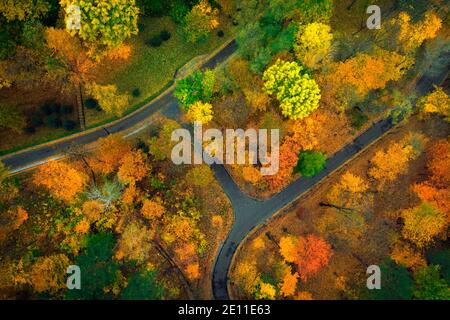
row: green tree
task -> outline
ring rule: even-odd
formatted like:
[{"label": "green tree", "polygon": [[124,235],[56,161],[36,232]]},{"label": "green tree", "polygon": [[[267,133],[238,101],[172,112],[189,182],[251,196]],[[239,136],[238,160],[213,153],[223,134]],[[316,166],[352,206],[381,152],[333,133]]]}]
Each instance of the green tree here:
[{"label": "green tree", "polygon": [[375,289],[368,292],[368,298],[375,300],[409,300],[412,298],[413,284],[412,278],[409,272],[405,266],[398,265],[390,259],[386,259],[380,266],[381,274],[381,289],[379,290]]},{"label": "green tree", "polygon": [[140,272],[131,276],[128,280],[128,284],[126,288],[122,291],[121,295],[121,299],[128,300],[159,300],[163,297],[164,287],[158,283],[156,279],[156,271],[140,271]]},{"label": "green tree", "polygon": [[15,107],[8,105],[0,105],[0,127],[3,127],[11,129],[18,133],[20,133],[22,129],[26,126],[26,122],[24,117],[20,111]]},{"label": "green tree", "polygon": [[294,172],[299,172],[305,177],[310,177],[314,176],[324,169],[326,161],[326,155],[320,152],[310,151],[301,151],[299,154],[299,158],[296,167],[294,168]]},{"label": "green tree", "polygon": [[438,265],[442,268],[440,270],[444,278],[447,282],[448,283],[450,283],[450,249],[446,249],[442,250],[433,252],[429,255],[429,263],[434,265]]},{"label": "green tree", "polygon": [[450,290],[448,284],[445,280],[441,278],[440,270],[440,266],[436,265],[431,265],[421,269],[415,274],[414,279],[415,280],[414,287],[414,297],[421,300],[450,300]]},{"label": "green tree", "polygon": [[[78,35],[83,41],[89,45],[92,54],[97,54],[106,48],[107,49],[115,48],[132,35],[138,33],[137,23],[139,10],[134,0],[117,0],[113,1],[107,0],[86,0],[82,1],[74,0],[61,0],[61,5],[67,14],[69,7],[73,5],[79,6],[81,10],[81,27],[78,29],[74,28],[68,31],[74,36]],[[68,14],[66,20],[70,19]]]},{"label": "green tree", "polygon": [[178,81],[175,90],[174,95],[178,100],[180,104],[184,111],[188,111],[190,106],[196,102],[201,101],[205,103],[209,103],[212,97],[215,81],[215,74],[210,70],[203,71],[198,71],[186,78]]},{"label": "green tree", "polygon": [[212,30],[216,29],[219,24],[218,15],[219,11],[215,8],[212,8],[208,1],[209,0],[201,0],[198,4],[194,6],[191,10],[185,17],[183,30],[185,34],[187,41],[192,43],[199,42],[203,40],[209,35]]},{"label": "green tree", "polygon": [[276,96],[280,103],[280,107],[283,115],[293,120],[302,119],[308,116],[318,108],[321,96],[319,87],[315,81],[308,74],[304,72],[303,68],[295,62],[288,62],[278,59],[276,63],[265,71],[263,76],[264,84],[264,88],[267,93]]},{"label": "green tree", "polygon": [[81,290],[67,290],[65,298],[69,300],[87,300],[112,299],[112,294],[104,290],[112,286],[116,281],[120,272],[118,264],[112,260],[113,253],[112,253],[115,243],[114,237],[112,233],[102,233],[94,235],[87,235],[87,246],[84,253],[75,258],[75,265],[78,265],[82,271],[81,286]]}]

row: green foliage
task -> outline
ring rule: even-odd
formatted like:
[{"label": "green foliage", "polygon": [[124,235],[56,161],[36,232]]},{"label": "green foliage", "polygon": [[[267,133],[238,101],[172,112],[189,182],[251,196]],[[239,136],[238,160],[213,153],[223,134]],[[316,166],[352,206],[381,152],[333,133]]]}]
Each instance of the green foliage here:
[{"label": "green foliage", "polygon": [[265,71],[263,77],[265,90],[268,94],[275,95],[280,103],[280,107],[283,115],[293,120],[302,119],[310,115],[310,113],[318,108],[321,96],[319,88],[315,80],[305,73],[303,68],[295,62],[286,62],[279,59],[276,63]]},{"label": "green foliage", "polygon": [[429,263],[435,265],[439,265],[441,269],[440,268],[441,273],[449,285],[450,283],[450,249],[442,249],[444,250],[435,251],[429,254]]},{"label": "green foliage", "polygon": [[315,22],[328,23],[332,15],[333,7],[333,0],[311,0],[307,1],[299,0],[297,2],[298,4],[297,9],[300,15],[300,22],[303,24],[307,24]]},{"label": "green foliage", "polygon": [[62,122],[60,118],[59,117],[55,115],[52,115],[45,119],[45,125],[51,128],[59,128],[62,126]]},{"label": "green foliage", "polygon": [[350,116],[351,126],[356,129],[360,129],[368,120],[368,116],[362,112],[362,111],[357,108],[352,108],[349,113]]},{"label": "green foliage", "polygon": [[65,298],[69,300],[88,300],[111,299],[113,295],[109,292],[105,292],[105,288],[112,286],[116,282],[119,271],[119,265],[112,259],[115,242],[114,237],[112,233],[99,233],[101,234],[87,236],[87,246],[83,254],[79,255],[75,260],[75,265],[78,265],[82,271],[81,286],[81,290],[67,290]]},{"label": "green foliage", "polygon": [[20,111],[15,107],[8,105],[0,105],[0,127],[3,127],[11,129],[16,132],[20,133],[22,129],[26,127],[26,122],[24,117]]},{"label": "green foliage", "polygon": [[305,177],[310,177],[314,176],[324,169],[326,161],[326,155],[320,152],[310,151],[300,151],[298,161],[296,166],[293,171],[297,173],[299,172]]},{"label": "green foliage", "polygon": [[386,259],[380,266],[381,274],[381,282],[382,282],[380,290],[369,290],[368,295],[369,299],[376,300],[410,300],[412,297],[413,284],[411,276],[407,268],[401,265],[398,265],[390,259]]},{"label": "green foliage", "polygon": [[174,95],[178,100],[182,108],[186,111],[188,111],[190,106],[196,102],[201,101],[206,103],[210,101],[212,97],[215,81],[215,74],[210,70],[203,71],[198,71],[186,78],[178,81],[175,90]]},{"label": "green foliage", "polygon": [[158,283],[156,279],[156,271],[142,271],[138,273],[131,276],[128,280],[128,284],[126,288],[122,291],[121,295],[121,299],[128,300],[160,300],[163,296],[164,290],[163,286]]},{"label": "green foliage", "polygon": [[431,265],[418,270],[414,276],[414,294],[415,298],[423,300],[450,300],[450,290],[448,284],[445,280],[441,278],[440,270],[440,266],[436,265]]},{"label": "green foliage", "polygon": [[8,178],[9,174],[10,174],[8,169],[0,160],[0,186],[2,185],[4,181]]},{"label": "green foliage", "polygon": [[62,124],[62,127],[67,131],[71,131],[75,129],[77,125],[77,123],[75,121],[71,120],[64,120]]},{"label": "green foliage", "polygon": [[105,48],[113,48],[118,46],[126,39],[132,35],[138,33],[137,23],[139,10],[135,3],[135,0],[122,0],[110,1],[86,0],[82,1],[74,0],[61,0],[62,7],[66,10],[71,5],[78,5],[81,10],[81,28],[70,30],[71,35],[78,35],[84,41],[91,45],[91,52],[94,54],[98,53]]}]

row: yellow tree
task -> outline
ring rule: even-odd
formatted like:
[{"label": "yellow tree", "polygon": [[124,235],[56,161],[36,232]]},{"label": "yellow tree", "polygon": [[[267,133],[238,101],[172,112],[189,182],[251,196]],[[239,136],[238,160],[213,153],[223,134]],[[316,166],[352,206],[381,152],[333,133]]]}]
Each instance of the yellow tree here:
[{"label": "yellow tree", "polygon": [[141,212],[142,216],[151,222],[162,218],[165,212],[165,210],[164,206],[157,201],[147,199],[143,201],[143,206],[142,204]]},{"label": "yellow tree", "polygon": [[187,113],[187,118],[192,122],[201,122],[204,124],[206,124],[212,121],[214,113],[213,111],[213,107],[212,105],[208,103],[204,103],[200,101],[198,101],[188,107],[190,108],[189,109]]},{"label": "yellow tree", "polygon": [[325,24],[314,22],[303,27],[299,30],[296,43],[294,47],[298,60],[308,67],[313,69],[317,67],[318,63],[326,59],[330,52],[331,44],[333,37],[330,26]]},{"label": "yellow tree", "polygon": [[370,176],[379,182],[380,187],[383,187],[386,183],[394,181],[400,175],[405,173],[408,168],[409,161],[415,158],[415,153],[413,148],[410,144],[398,143],[393,143],[388,147],[386,151],[382,150],[377,151],[373,158],[371,160],[371,166],[368,171],[369,176]]},{"label": "yellow tree", "polygon": [[418,101],[417,106],[419,110],[422,117],[424,117],[430,114],[436,114],[440,115],[444,117],[445,121],[450,122],[450,98],[442,88],[436,87],[433,92],[423,97]]},{"label": "yellow tree", "polygon": [[432,39],[436,37],[438,32],[442,26],[442,20],[435,13],[431,12],[427,12],[424,17],[423,20],[416,23],[412,23],[410,15],[404,12],[401,12],[396,20],[395,18],[393,23],[399,26],[398,40],[403,46],[406,52],[413,50],[421,46],[424,41],[428,39]]},{"label": "yellow tree", "polygon": [[401,216],[405,222],[402,230],[402,234],[404,238],[412,242],[421,249],[428,244],[439,234],[444,231],[448,223],[445,214],[442,213],[436,210],[428,203],[423,203],[418,206],[401,211]]},{"label": "yellow tree", "polygon": [[112,115],[119,117],[123,115],[129,105],[129,101],[130,97],[126,94],[121,94],[119,93],[116,85],[99,85],[94,83],[87,86],[87,90],[91,96],[95,98],[98,102],[100,106],[107,114]]},{"label": "yellow tree", "polygon": [[49,162],[39,167],[32,177],[33,183],[37,186],[44,187],[49,191],[51,195],[60,200],[70,203],[74,201],[77,194],[83,191],[88,181],[88,177],[84,173],[79,171],[69,164],[61,161],[49,161]]}]

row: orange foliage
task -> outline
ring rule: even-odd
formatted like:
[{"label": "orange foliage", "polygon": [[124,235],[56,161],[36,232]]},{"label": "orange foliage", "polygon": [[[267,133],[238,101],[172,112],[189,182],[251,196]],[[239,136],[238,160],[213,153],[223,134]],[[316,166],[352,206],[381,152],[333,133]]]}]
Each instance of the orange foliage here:
[{"label": "orange foliage", "polygon": [[76,170],[70,164],[59,161],[51,161],[39,167],[33,175],[32,180],[35,185],[44,187],[49,191],[52,196],[69,203],[75,200],[75,196],[83,190],[88,180],[87,176],[83,173]]},{"label": "orange foliage", "polygon": [[90,222],[94,222],[99,220],[104,209],[104,208],[103,204],[99,201],[95,200],[89,200],[85,202],[84,202],[82,206],[82,211],[87,218]]},{"label": "orange foliage", "polygon": [[261,181],[262,177],[262,176],[259,170],[256,168],[252,166],[246,166],[242,168],[242,176],[246,181],[251,183],[252,184],[256,184]]},{"label": "orange foliage", "polygon": [[304,291],[299,292],[296,296],[295,299],[296,300],[313,300],[312,294],[308,292]]},{"label": "orange foliage", "polygon": [[309,277],[313,275],[322,267],[328,264],[329,259],[332,255],[331,246],[324,240],[314,235],[309,235],[305,237],[301,236],[297,238],[291,237],[282,237],[280,241],[280,251],[282,255],[287,262],[292,262],[296,264],[299,276],[302,281],[306,281]]},{"label": "orange foliage", "polygon": [[131,56],[132,50],[131,46],[126,44],[122,44],[117,47],[109,50],[107,54],[107,58],[111,60],[127,60]]},{"label": "orange foliage", "polygon": [[89,159],[90,165],[94,171],[99,172],[103,174],[107,174],[111,173],[117,169],[121,165],[123,157],[128,154],[132,151],[130,144],[117,135],[110,135],[105,138],[99,139],[98,142],[98,148],[95,149],[92,155]]},{"label": "orange foliage", "polygon": [[154,221],[160,219],[163,215],[165,212],[165,208],[161,204],[156,201],[146,199],[145,201],[144,199],[143,205],[141,209],[141,213],[144,217],[150,221]]},{"label": "orange foliage", "polygon": [[190,263],[192,264],[188,264],[186,268],[186,273],[187,277],[191,280],[196,280],[200,278],[200,268],[198,263]]},{"label": "orange foliage", "polygon": [[430,146],[430,147],[427,151],[427,166],[429,171],[431,175],[431,180],[436,186],[444,188],[450,186],[450,145],[449,141],[445,140],[439,140]]},{"label": "orange foliage", "polygon": [[299,277],[297,273],[292,274],[290,268],[288,268],[283,280],[281,287],[281,292],[283,296],[288,297],[294,295],[296,290],[298,280],[298,276]]},{"label": "orange foliage", "polygon": [[88,221],[84,219],[77,223],[77,224],[74,229],[76,233],[84,234],[88,233],[89,229],[90,229],[90,225]]},{"label": "orange foliage", "polygon": [[147,158],[142,150],[133,150],[123,156],[117,175],[119,179],[122,183],[130,184],[134,184],[142,179],[146,176],[150,169],[150,167],[147,162]]}]

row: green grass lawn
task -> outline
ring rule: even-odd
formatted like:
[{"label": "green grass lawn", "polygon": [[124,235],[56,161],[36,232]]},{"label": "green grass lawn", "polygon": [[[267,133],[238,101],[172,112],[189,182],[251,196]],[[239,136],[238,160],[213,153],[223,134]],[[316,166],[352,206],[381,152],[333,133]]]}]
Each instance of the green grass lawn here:
[{"label": "green grass lawn", "polygon": [[[223,43],[226,38],[230,36],[230,24],[222,19],[220,28],[225,31],[226,37],[219,38],[215,31],[205,43],[197,44],[187,43],[182,37],[177,30],[178,26],[168,17],[161,18],[145,18],[140,20],[144,27],[137,37],[134,37],[131,41],[134,53],[129,62],[122,68],[110,74],[107,79],[111,83],[115,83],[121,92],[126,92],[130,93],[136,87],[141,90],[141,97],[133,99],[132,103],[136,103],[144,98],[152,95],[160,90],[165,84],[171,80],[176,70],[195,57],[212,51]],[[171,34],[171,38],[163,43],[160,47],[154,48],[146,44],[151,37],[158,34],[163,30],[168,30]]]}]

